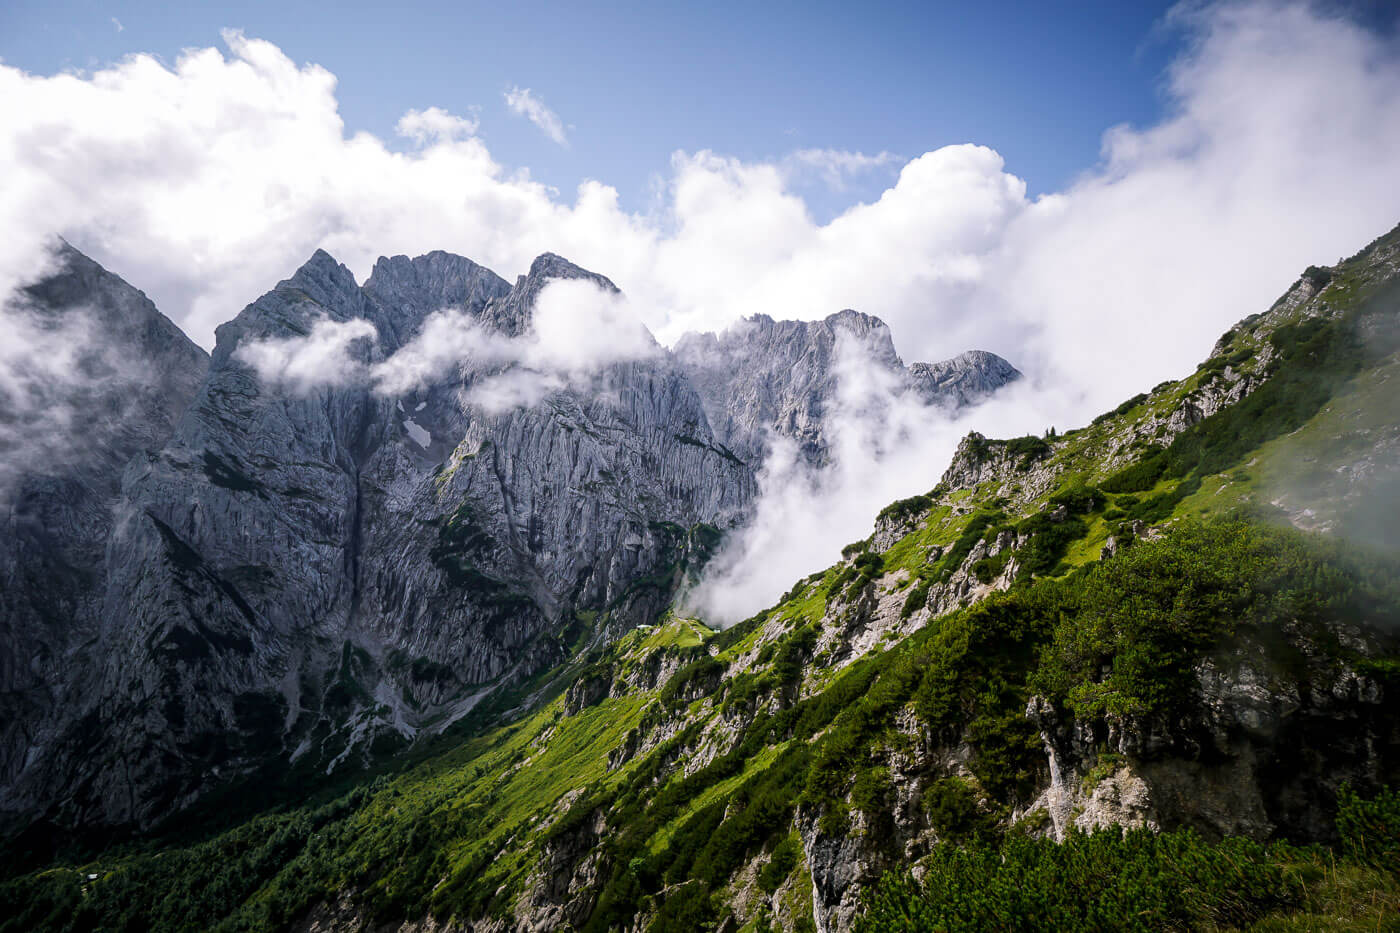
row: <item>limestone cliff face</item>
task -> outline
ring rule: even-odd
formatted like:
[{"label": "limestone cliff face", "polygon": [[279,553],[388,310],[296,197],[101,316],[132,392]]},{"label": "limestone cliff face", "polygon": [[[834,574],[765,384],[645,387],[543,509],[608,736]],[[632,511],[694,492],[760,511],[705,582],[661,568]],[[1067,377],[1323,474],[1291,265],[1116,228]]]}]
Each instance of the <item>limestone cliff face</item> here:
[{"label": "limestone cliff face", "polygon": [[911,379],[920,395],[932,404],[941,404],[954,409],[980,401],[1000,388],[1020,378],[1022,374],[1006,360],[988,351],[971,350],[945,361],[934,363],[913,363],[909,368]]},{"label": "limestone cliff face", "polygon": [[93,599],[93,681],[68,691],[69,713],[47,722],[43,742],[13,751],[36,759],[17,780],[17,798],[37,801],[55,782],[66,788],[63,816],[76,822],[147,822],[207,790],[212,776],[239,774],[278,754],[333,764],[389,731],[410,739],[430,719],[440,727],[469,710],[486,685],[561,660],[581,612],[600,614],[614,633],[656,614],[679,579],[693,528],[731,524],[755,491],[751,470],[713,444],[698,396],[664,353],[604,371],[601,391],[554,393],[537,405],[492,415],[461,403],[461,389],[481,374],[466,363],[448,380],[394,399],[352,380],[303,392],[267,384],[236,352],[250,341],[304,337],[318,321],[369,321],[379,338],[352,343],[351,352],[366,365],[388,357],[414,336],[429,313],[458,307],[504,337],[527,331],[534,299],[550,279],[584,277],[611,284],[554,256],[544,255],[514,287],[470,261],[443,253],[381,260],[363,287],[327,254],[322,252],[220,329],[208,376],[163,449],[139,452],[126,471],[106,551],[105,582]]}]

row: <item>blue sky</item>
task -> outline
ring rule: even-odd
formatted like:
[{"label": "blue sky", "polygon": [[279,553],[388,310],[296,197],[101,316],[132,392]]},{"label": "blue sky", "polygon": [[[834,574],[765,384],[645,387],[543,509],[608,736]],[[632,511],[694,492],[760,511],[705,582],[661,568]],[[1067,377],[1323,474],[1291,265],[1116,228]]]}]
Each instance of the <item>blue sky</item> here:
[{"label": "blue sky", "polygon": [[[617,186],[628,209],[645,210],[655,175],[667,172],[672,151],[709,149],[748,160],[774,158],[800,148],[827,148],[913,157],[948,143],[975,142],[996,148],[1034,193],[1059,189],[1098,159],[1101,133],[1114,123],[1148,123],[1159,115],[1161,71],[1180,43],[1180,33],[1155,27],[1170,4],[1159,0],[1065,4],[1021,0],[868,4],[834,3],[589,4],[575,3],[116,3],[79,0],[8,0],[0,10],[0,55],[6,63],[36,73],[98,68],[132,52],[153,52],[172,63],[182,48],[217,45],[224,26],[273,41],[295,61],[320,63],[338,76],[341,113],[350,131],[365,129],[392,140],[394,124],[406,109],[437,106],[459,114],[480,106],[481,134],[505,166],[528,166],[536,178],[567,191],[587,176]],[[506,109],[502,93],[511,85],[529,87],[569,125],[567,150]],[[813,211],[826,214],[841,204],[879,194],[899,167],[897,163],[856,178],[840,193],[809,185]]]}]

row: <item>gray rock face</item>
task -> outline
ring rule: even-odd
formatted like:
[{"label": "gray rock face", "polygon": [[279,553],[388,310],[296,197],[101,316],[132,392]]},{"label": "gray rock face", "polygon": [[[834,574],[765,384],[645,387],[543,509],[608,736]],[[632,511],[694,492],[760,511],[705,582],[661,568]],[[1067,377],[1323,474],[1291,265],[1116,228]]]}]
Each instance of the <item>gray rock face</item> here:
[{"label": "gray rock face", "polygon": [[937,363],[913,363],[909,368],[911,379],[919,394],[931,404],[946,405],[956,409],[979,401],[1004,386],[1021,378],[1022,374],[1006,360],[988,351],[970,350],[948,360]]},{"label": "gray rock face", "polygon": [[47,383],[40,404],[0,411],[0,462],[5,474],[0,480],[0,808],[9,804],[8,790],[42,742],[43,723],[62,713],[66,688],[90,676],[88,645],[95,635],[108,563],[105,542],[111,529],[124,465],[134,454],[161,446],[202,382],[209,359],[140,292],[65,244],[56,252],[54,272],[16,297],[13,311],[78,343],[64,381]]},{"label": "gray rock face", "polygon": [[512,288],[485,268],[444,253],[381,260],[363,287],[325,252],[318,252],[303,268],[221,328],[205,384],[170,401],[188,409],[162,450],[139,450],[127,468],[110,535],[89,528],[89,541],[106,541],[105,562],[92,571],[90,674],[67,694],[63,716],[14,718],[28,727],[9,742],[11,810],[53,803],[48,789],[63,788],[58,814],[67,822],[147,823],[196,797],[217,778],[243,773],[280,754],[330,767],[387,732],[410,738],[431,722],[443,726],[469,710],[488,686],[563,658],[569,638],[606,638],[660,612],[684,569],[697,563],[755,492],[752,472],[713,442],[703,408],[684,375],[665,355],[607,368],[594,392],[559,391],[534,406],[491,416],[462,403],[462,390],[484,374],[467,364],[450,379],[402,398],[382,397],[363,384],[324,387],[302,395],[265,383],[235,352],[249,341],[305,336],[317,321],[369,320],[380,336],[350,346],[363,364],[383,359],[411,339],[429,313],[457,307],[507,337],[527,331],[534,300],[549,279],[588,277],[611,290],[610,282],[546,254]]},{"label": "gray rock face", "polygon": [[837,399],[842,372],[867,366],[902,391],[913,390],[923,402],[953,411],[980,399],[1022,375],[1002,358],[984,351],[970,351],[940,364],[917,363],[906,369],[894,348],[888,326],[878,318],[847,309],[818,322],[776,321],[761,314],[740,322],[721,334],[687,334],[677,343],[674,354],[699,392],[717,439],[747,462],[759,463],[767,449],[769,432],[794,440],[809,463],[823,463],[828,453],[827,418]]}]

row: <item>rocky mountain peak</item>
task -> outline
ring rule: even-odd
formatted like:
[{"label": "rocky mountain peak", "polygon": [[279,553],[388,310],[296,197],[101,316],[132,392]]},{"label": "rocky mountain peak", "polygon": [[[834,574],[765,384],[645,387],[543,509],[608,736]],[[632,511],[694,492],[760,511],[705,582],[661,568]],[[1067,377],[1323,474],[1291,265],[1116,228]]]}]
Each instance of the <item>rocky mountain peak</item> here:
[{"label": "rocky mountain peak", "polygon": [[294,289],[304,292],[313,300],[330,310],[339,307],[348,296],[358,292],[359,287],[351,270],[322,249],[317,249],[310,258],[288,279],[278,283],[277,289]]},{"label": "rocky mountain peak", "polygon": [[400,345],[408,340],[428,315],[446,308],[458,308],[478,316],[491,301],[503,298],[510,292],[510,284],[489,269],[459,255],[441,251],[433,251],[411,259],[406,256],[380,257],[362,289],[377,308],[376,321],[383,339],[391,346]]},{"label": "rocky mountain peak", "polygon": [[528,329],[534,307],[540,293],[550,281],[562,279],[582,279],[590,281],[607,292],[616,293],[620,291],[614,283],[604,276],[584,269],[556,254],[547,252],[537,257],[532,263],[528,274],[517,277],[515,284],[507,294],[492,302],[482,315],[484,321],[509,335],[519,335]]},{"label": "rocky mountain peak", "polygon": [[888,331],[888,325],[879,317],[848,308],[829,315],[822,322],[832,328],[844,327],[858,334],[862,334],[880,330]]}]

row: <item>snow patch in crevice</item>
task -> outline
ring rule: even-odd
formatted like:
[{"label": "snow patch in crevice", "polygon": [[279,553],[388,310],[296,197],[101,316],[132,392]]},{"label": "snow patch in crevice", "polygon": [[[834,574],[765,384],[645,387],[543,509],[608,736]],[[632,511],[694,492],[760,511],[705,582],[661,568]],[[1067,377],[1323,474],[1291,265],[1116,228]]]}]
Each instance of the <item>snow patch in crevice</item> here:
[{"label": "snow patch in crevice", "polygon": [[432,442],[432,436],[430,432],[419,425],[411,419],[404,419],[403,426],[411,439],[423,449],[427,449]]}]

